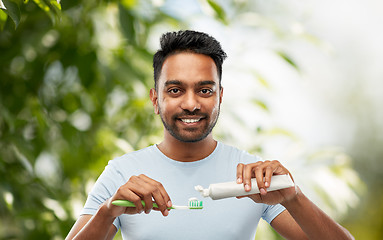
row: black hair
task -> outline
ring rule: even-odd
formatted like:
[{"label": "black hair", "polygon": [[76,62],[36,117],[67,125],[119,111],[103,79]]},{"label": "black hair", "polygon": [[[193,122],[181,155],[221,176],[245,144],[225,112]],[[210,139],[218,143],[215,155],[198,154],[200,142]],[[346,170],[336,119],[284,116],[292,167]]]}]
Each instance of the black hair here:
[{"label": "black hair", "polygon": [[194,53],[203,54],[212,58],[216,65],[219,79],[219,83],[221,84],[222,70],[222,66],[223,62],[227,56],[223,50],[219,42],[214,38],[205,33],[189,30],[184,30],[186,31],[170,32],[164,33],[160,39],[160,49],[154,54],[153,59],[154,77],[155,87],[157,90],[157,84],[159,77],[161,73],[162,66],[166,58],[177,53],[184,52],[189,52]]}]

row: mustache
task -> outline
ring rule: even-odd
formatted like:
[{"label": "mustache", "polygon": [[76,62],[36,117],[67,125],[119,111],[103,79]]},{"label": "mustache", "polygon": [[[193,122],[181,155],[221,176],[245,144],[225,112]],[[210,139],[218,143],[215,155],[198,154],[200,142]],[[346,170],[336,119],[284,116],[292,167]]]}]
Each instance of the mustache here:
[{"label": "mustache", "polygon": [[184,109],[182,113],[178,113],[172,116],[175,118],[175,119],[184,117],[197,116],[203,118],[207,118],[209,114],[203,113],[199,110],[198,109],[194,111],[185,110]]}]

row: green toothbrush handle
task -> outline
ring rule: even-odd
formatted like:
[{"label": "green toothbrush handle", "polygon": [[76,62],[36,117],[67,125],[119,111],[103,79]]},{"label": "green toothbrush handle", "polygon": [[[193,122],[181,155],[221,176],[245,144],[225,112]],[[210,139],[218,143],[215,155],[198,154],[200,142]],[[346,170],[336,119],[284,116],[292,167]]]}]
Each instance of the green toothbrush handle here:
[{"label": "green toothbrush handle", "polygon": [[[113,205],[127,207],[136,207],[134,203],[130,201],[126,200],[114,200],[112,203]],[[153,203],[153,207],[156,208],[158,208],[158,205],[155,203]],[[141,202],[143,206],[144,207],[145,207],[145,203],[142,199]],[[167,209],[171,209],[173,208],[169,208]]]}]

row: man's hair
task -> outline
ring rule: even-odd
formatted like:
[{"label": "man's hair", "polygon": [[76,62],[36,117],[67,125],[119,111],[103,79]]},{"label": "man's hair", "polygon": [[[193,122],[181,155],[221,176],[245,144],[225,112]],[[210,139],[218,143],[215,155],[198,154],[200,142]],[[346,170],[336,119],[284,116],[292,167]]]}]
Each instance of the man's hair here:
[{"label": "man's hair", "polygon": [[167,57],[182,52],[188,52],[200,54],[203,54],[212,58],[216,66],[219,79],[219,83],[221,84],[222,70],[222,66],[223,62],[227,56],[225,52],[223,51],[219,42],[214,38],[205,33],[194,31],[188,30],[184,30],[186,31],[170,32],[164,33],[160,39],[160,49],[154,54],[153,59],[154,77],[155,87],[157,90],[157,83],[161,73],[162,66]]}]

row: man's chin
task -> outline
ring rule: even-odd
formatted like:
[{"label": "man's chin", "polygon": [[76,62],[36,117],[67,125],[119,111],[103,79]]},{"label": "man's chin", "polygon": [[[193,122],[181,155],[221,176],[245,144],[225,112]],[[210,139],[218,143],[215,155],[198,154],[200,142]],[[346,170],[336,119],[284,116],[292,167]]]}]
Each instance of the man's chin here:
[{"label": "man's chin", "polygon": [[182,142],[189,143],[195,143],[200,141],[206,138],[208,134],[188,135],[172,134],[176,139]]}]

